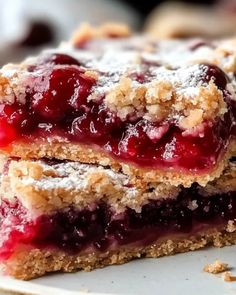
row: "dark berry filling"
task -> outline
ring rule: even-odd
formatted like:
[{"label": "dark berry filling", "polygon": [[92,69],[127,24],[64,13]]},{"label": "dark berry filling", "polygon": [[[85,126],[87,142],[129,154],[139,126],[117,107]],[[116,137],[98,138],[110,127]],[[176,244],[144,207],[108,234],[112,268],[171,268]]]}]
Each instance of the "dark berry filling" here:
[{"label": "dark berry filling", "polygon": [[156,240],[165,236],[180,233],[191,234],[195,234],[199,231],[211,228],[225,225],[227,221],[236,218],[236,193],[232,192],[225,194],[208,197],[202,197],[199,193],[197,185],[193,185],[191,188],[182,190],[177,199],[171,200],[149,201],[149,203],[143,206],[140,213],[128,208],[121,214],[116,214],[106,203],[100,203],[93,206],[82,211],[72,207],[58,211],[49,215],[42,215],[34,220],[31,219],[26,209],[18,202],[16,197],[14,204],[3,200],[0,207],[1,242],[0,253],[1,260],[8,259],[19,244],[27,244],[38,248],[50,247],[61,249],[69,253],[76,253],[88,249],[96,249],[100,251],[106,251],[110,246],[115,247],[121,245],[127,245],[133,243],[136,245],[147,245]]},{"label": "dark berry filling", "polygon": [[211,79],[216,85],[219,89],[224,90],[225,90],[228,80],[228,79],[224,72],[218,67],[214,65],[204,64],[202,64],[201,67],[202,72],[201,79],[208,83],[209,83]]},{"label": "dark berry filling", "polygon": [[[38,64],[29,66],[29,74],[26,82],[27,86],[26,104],[22,105],[16,103],[9,105],[0,104],[0,147],[4,148],[16,141],[33,141],[37,139],[41,140],[48,138],[61,137],[74,143],[95,144],[114,157],[143,166],[184,169],[196,172],[211,168],[214,166],[220,154],[228,145],[234,121],[232,114],[232,106],[227,98],[229,95],[226,91],[227,78],[223,71],[213,65],[201,64],[201,73],[197,80],[207,83],[212,79],[219,88],[224,91],[226,100],[228,104],[228,111],[222,119],[204,123],[201,132],[187,135],[178,127],[173,118],[162,122],[153,123],[142,118],[131,116],[124,121],[119,118],[105,106],[102,95],[95,101],[87,101],[88,96],[98,86],[96,81],[87,75],[83,66],[74,58],[64,54],[54,54],[39,58]],[[149,66],[154,67],[159,65],[149,65],[144,62],[142,70],[130,75],[141,84],[150,80]]]}]

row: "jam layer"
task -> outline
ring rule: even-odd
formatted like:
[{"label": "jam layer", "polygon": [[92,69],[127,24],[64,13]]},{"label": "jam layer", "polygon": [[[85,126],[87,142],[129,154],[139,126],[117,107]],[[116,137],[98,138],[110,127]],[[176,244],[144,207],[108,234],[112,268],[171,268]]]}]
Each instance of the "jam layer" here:
[{"label": "jam layer", "polygon": [[15,198],[15,203],[10,203],[6,200],[3,200],[0,207],[1,239],[0,256],[2,260],[7,260],[19,245],[26,244],[34,247],[45,248],[54,248],[62,250],[72,254],[82,251],[95,250],[103,252],[108,249],[131,244],[146,246],[159,239],[180,233],[193,235],[202,230],[224,225],[230,220],[236,219],[236,192],[231,192],[226,194],[207,197],[203,197],[199,194],[195,184],[189,189],[183,189],[176,200],[151,201],[147,204],[143,206],[141,212],[137,212],[132,209],[128,208],[121,214],[116,214],[106,203],[99,203],[89,208],[81,210],[71,207],[46,215],[42,215],[33,220],[30,216],[28,211]]},{"label": "jam layer", "polygon": [[[0,104],[0,148],[6,148],[12,143],[25,142],[39,140],[51,139],[59,137],[68,142],[92,145],[96,145],[113,157],[145,167],[169,167],[191,171],[203,171],[213,167],[217,161],[221,152],[227,148],[232,131],[233,121],[231,100],[226,90],[227,77],[218,67],[211,65],[202,65],[202,72],[197,80],[201,80],[208,84],[211,79],[223,92],[228,105],[228,111],[223,118],[203,123],[200,130],[186,133],[177,126],[173,117],[160,122],[152,122],[142,118],[128,117],[124,120],[120,119],[117,114],[109,110],[104,102],[104,96],[97,94],[97,100],[87,100],[88,96],[97,88],[95,79],[85,74],[84,68],[79,61],[67,55],[61,54],[55,54],[43,58],[39,58],[36,64],[28,66],[26,82],[26,104],[21,104],[16,101],[12,104]],[[136,80],[141,84],[151,77],[147,67],[159,67],[155,64],[143,64],[143,72],[134,74]]]}]

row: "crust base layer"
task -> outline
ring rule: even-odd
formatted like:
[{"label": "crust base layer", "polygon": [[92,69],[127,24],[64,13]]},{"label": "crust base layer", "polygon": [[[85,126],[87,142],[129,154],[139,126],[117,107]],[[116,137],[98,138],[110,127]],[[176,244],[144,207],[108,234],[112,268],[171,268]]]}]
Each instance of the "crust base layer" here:
[{"label": "crust base layer", "polygon": [[202,173],[189,173],[182,171],[179,169],[164,169],[142,168],[131,163],[127,163],[117,160],[106,154],[103,151],[99,150],[94,146],[89,146],[77,144],[56,142],[51,143],[43,142],[35,142],[33,143],[21,143],[13,144],[10,148],[1,151],[8,157],[18,157],[22,159],[32,159],[53,158],[63,160],[80,161],[78,162],[89,164],[98,164],[104,166],[109,166],[116,171],[121,171],[125,174],[129,175],[131,183],[135,184],[141,180],[146,183],[149,182],[163,182],[167,184],[175,186],[182,185],[185,187],[189,187],[192,183],[197,182],[199,185],[204,186],[209,182],[220,176],[227,165],[230,158],[233,156],[232,153],[234,142],[231,145],[226,153],[218,162],[212,170]]},{"label": "crust base layer", "polygon": [[159,241],[149,246],[143,247],[124,247],[117,250],[109,251],[102,253],[71,255],[55,250],[41,250],[37,249],[20,251],[12,256],[3,266],[4,271],[9,275],[14,276],[15,278],[27,280],[38,277],[50,272],[62,271],[65,272],[73,272],[77,270],[82,270],[89,271],[96,268],[101,268],[105,266],[117,264],[122,264],[134,259],[146,257],[153,258],[179,253],[196,250],[208,246],[221,247],[236,244],[236,232],[229,232],[225,229],[220,231],[215,229],[215,230],[210,231],[186,238],[178,238]]}]

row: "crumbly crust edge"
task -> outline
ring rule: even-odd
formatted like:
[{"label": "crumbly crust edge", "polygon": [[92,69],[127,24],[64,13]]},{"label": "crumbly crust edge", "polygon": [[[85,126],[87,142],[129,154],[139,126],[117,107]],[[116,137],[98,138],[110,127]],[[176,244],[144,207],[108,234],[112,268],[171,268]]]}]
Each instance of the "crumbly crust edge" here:
[{"label": "crumbly crust edge", "polygon": [[5,165],[9,165],[7,174],[3,173],[0,183],[0,196],[13,202],[16,196],[24,206],[34,215],[50,213],[52,211],[68,207],[72,205],[79,209],[91,206],[101,201],[108,203],[114,209],[116,213],[124,211],[128,207],[140,212],[142,207],[151,200],[174,198],[178,196],[181,187],[168,186],[163,183],[149,183],[144,186],[140,185],[134,186],[130,184],[128,176],[121,173],[112,171],[111,169],[100,166],[83,164],[76,162],[71,162],[49,165],[42,161],[30,161],[18,160],[20,161],[6,159],[4,165],[0,165],[3,172]]},{"label": "crumbly crust edge", "polygon": [[[82,164],[78,162],[67,162],[48,164],[43,161],[22,160],[6,159],[0,160],[0,174],[4,171],[6,164],[8,167],[8,172],[3,174],[0,180],[0,196],[14,203],[15,197],[30,211],[33,216],[50,213],[50,212],[68,207],[72,205],[79,209],[91,206],[101,201],[105,202],[111,206],[117,213],[121,213],[128,207],[133,209],[137,212],[141,211],[142,206],[152,200],[175,199],[181,190],[181,186],[169,186],[164,183],[150,183],[144,184],[141,182],[135,186],[130,185],[130,181],[128,176],[121,173],[112,171],[110,168],[106,168],[102,166]],[[203,196],[208,197],[229,192],[236,191],[236,162],[230,162],[220,177],[209,183],[204,187],[198,187],[199,193]]]},{"label": "crumbly crust edge", "polygon": [[227,232],[225,229],[221,231],[215,230],[209,232],[205,232],[189,238],[173,240],[167,240],[155,243],[149,246],[143,247],[125,248],[100,254],[96,253],[79,255],[68,255],[59,251],[53,250],[43,250],[35,249],[28,251],[17,252],[12,258],[2,265],[4,272],[19,279],[27,280],[38,277],[50,272],[62,271],[63,272],[73,272],[77,270],[81,270],[89,271],[96,268],[101,268],[105,266],[117,264],[122,264],[134,259],[145,257],[153,258],[185,252],[192,251],[209,246],[221,247],[236,244],[236,232]]},{"label": "crumbly crust edge", "polygon": [[163,183],[167,185],[176,186],[182,185],[185,187],[190,187],[192,183],[197,182],[200,186],[205,186],[208,182],[220,177],[223,171],[228,164],[229,159],[234,155],[233,147],[234,145],[234,140],[231,144],[224,155],[222,155],[212,170],[205,173],[198,174],[196,173],[189,173],[172,169],[167,170],[163,169],[142,168],[131,163],[127,163],[117,160],[100,150],[95,146],[88,146],[80,144],[76,144],[61,142],[38,142],[36,141],[32,143],[16,143],[5,149],[1,149],[1,153],[9,157],[16,157],[27,160],[28,159],[33,159],[52,158],[64,160],[78,161],[82,163],[92,164],[96,164],[104,166],[108,166],[115,171],[120,171],[130,177],[130,181],[133,185],[140,184],[140,181],[144,183],[156,182]]}]

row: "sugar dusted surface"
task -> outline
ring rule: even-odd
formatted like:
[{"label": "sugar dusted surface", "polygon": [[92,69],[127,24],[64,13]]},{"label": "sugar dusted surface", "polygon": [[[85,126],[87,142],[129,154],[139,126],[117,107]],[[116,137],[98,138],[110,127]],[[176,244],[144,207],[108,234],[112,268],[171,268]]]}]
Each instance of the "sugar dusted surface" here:
[{"label": "sugar dusted surface", "polygon": [[[32,185],[40,189],[45,190],[49,190],[53,188],[57,188],[72,189],[82,190],[89,186],[89,181],[92,176],[101,175],[103,174],[114,181],[118,187],[124,186],[128,185],[129,181],[127,177],[120,173],[115,173],[110,169],[106,169],[102,167],[93,166],[93,165],[82,164],[78,162],[68,162],[57,164],[49,165],[43,161],[38,161],[44,171],[45,177],[39,179],[35,179],[31,177],[23,180],[22,183],[26,185]],[[132,193],[133,189],[127,189]],[[54,177],[50,176],[51,173]],[[46,175],[49,175],[48,178]]]},{"label": "sugar dusted surface", "polygon": [[[202,95],[201,90],[209,88],[209,84],[199,79],[203,73],[201,68],[201,64],[207,63],[216,65],[228,73],[230,78],[228,82],[227,88],[234,97],[235,79],[232,75],[235,68],[235,59],[236,53],[234,47],[234,40],[214,41],[210,44],[200,46],[193,51],[190,47],[200,40],[180,41],[159,41],[147,36],[134,36],[128,39],[127,38],[109,39],[99,39],[91,40],[84,44],[85,48],[75,48],[76,44],[66,43],[62,43],[59,48],[45,51],[45,54],[62,53],[68,54],[77,59],[86,70],[92,71],[98,74],[98,79],[88,100],[95,100],[99,99],[103,96],[108,97],[105,101],[108,107],[113,111],[117,111],[119,116],[124,119],[127,114],[132,114],[135,110],[140,117],[145,116],[150,120],[159,120],[158,114],[162,108],[167,108],[165,103],[166,97],[162,98],[162,83],[169,83],[171,92],[168,100],[171,100],[170,110],[164,115],[174,117],[176,121],[189,116],[189,111],[198,105],[204,111],[210,113],[207,117],[213,118],[221,115],[225,113],[226,109],[223,99],[221,90],[217,89],[218,93],[218,97],[215,101],[219,106],[211,113],[212,105],[206,107],[202,102]],[[8,79],[12,95],[16,94],[20,101],[24,102],[24,89],[27,85],[26,79],[33,74],[26,72],[26,66],[37,62],[37,58],[28,58],[21,66],[10,65],[3,67],[0,73],[1,77]],[[114,107],[113,102],[109,97],[115,92],[114,99],[117,99],[120,91],[123,92],[124,98],[120,100],[116,108]],[[130,84],[131,90],[123,89],[121,81],[124,77],[130,80]],[[150,116],[149,107],[158,105],[159,109],[154,112],[156,119],[152,115],[154,109],[153,107]],[[131,95],[140,93],[142,88],[142,92],[137,103]],[[134,77],[137,73],[143,75],[143,80],[141,83]],[[210,101],[214,99],[215,93],[204,98]],[[154,102],[149,100],[150,95],[157,99]],[[161,95],[156,96],[157,91]],[[207,118],[203,114],[203,119]]]},{"label": "sugar dusted surface", "polygon": [[[160,183],[154,181],[144,182],[140,179],[136,179],[135,182],[129,176],[101,166],[84,164],[77,162],[47,162],[39,160],[35,161],[12,160],[7,162],[3,159],[1,162],[1,173],[2,173],[0,189],[0,194],[9,200],[14,200],[15,196],[19,199],[28,210],[37,215],[43,212],[49,212],[73,205],[77,208],[83,208],[102,201],[107,203],[118,212],[122,212],[128,207],[140,212],[141,208],[151,200],[159,200],[176,199],[181,191],[183,186],[176,186],[170,185],[164,182]],[[227,194],[236,191],[235,172],[235,163],[231,162],[219,178],[217,178],[203,187],[199,186],[197,191],[203,196],[208,197],[215,196],[219,194]],[[198,206],[194,200],[188,204],[188,209],[195,210]],[[6,172],[7,165],[9,170]],[[234,224],[231,229],[234,230]]]},{"label": "sugar dusted surface", "polygon": [[[165,116],[174,116],[176,121],[180,120],[184,117],[189,115],[188,111],[195,107],[198,103],[200,108],[205,108],[202,102],[202,89],[208,89],[209,85],[199,79],[203,74],[200,64],[207,63],[215,64],[224,69],[224,63],[216,49],[205,46],[199,48],[194,51],[190,49],[193,40],[185,42],[181,41],[159,41],[155,42],[150,38],[137,36],[130,39],[127,44],[127,39],[91,41],[85,50],[80,51],[67,43],[62,44],[58,51],[70,54],[83,63],[85,67],[105,74],[99,75],[97,85],[88,99],[95,100],[104,93],[106,103],[111,110],[116,111],[122,119],[126,118],[127,114],[135,112],[141,117],[142,116],[150,120],[155,120],[164,119],[157,114],[167,108],[171,109]],[[222,115],[226,110],[221,91],[219,90],[218,96],[216,101],[219,106],[214,112],[210,113],[208,117],[213,118],[218,115]],[[172,103],[166,107],[162,83],[169,83],[171,90],[168,100]],[[141,83],[135,79],[129,77],[136,73],[143,74],[144,83]],[[132,90],[122,87],[122,79],[125,77],[130,79],[130,87]],[[149,111],[150,106],[155,106],[158,105],[158,110],[154,111],[154,117]],[[227,88],[232,90],[232,84],[235,81],[229,81]],[[150,95],[157,100],[151,103],[149,99]],[[211,100],[214,98],[209,95],[204,99]],[[124,97],[120,99],[120,92],[122,92]],[[208,112],[212,106],[210,106],[204,111]],[[139,96],[138,100],[133,98],[132,96]],[[226,64],[228,68],[229,63],[228,58]],[[214,45],[221,47],[221,43]],[[114,99],[109,99],[111,94]],[[233,67],[233,59],[230,66]],[[159,93],[158,97],[155,96],[158,91]],[[234,51],[230,54],[234,56]],[[182,101],[181,105],[178,101]]]},{"label": "sugar dusted surface", "polygon": [[82,164],[78,162],[46,163],[43,161],[16,161],[12,160],[9,164],[9,170],[6,175],[2,175],[2,182],[0,188],[0,193],[12,201],[16,195],[21,201],[25,207],[37,214],[43,212],[47,212],[73,205],[80,209],[94,204],[101,201],[106,202],[112,206],[117,212],[125,210],[127,206],[139,211],[144,204],[148,203],[149,199],[159,199],[176,198],[180,188],[164,184],[152,182],[146,184],[137,180],[135,185],[128,176],[121,173],[112,171],[110,168],[105,168],[101,166]]}]

